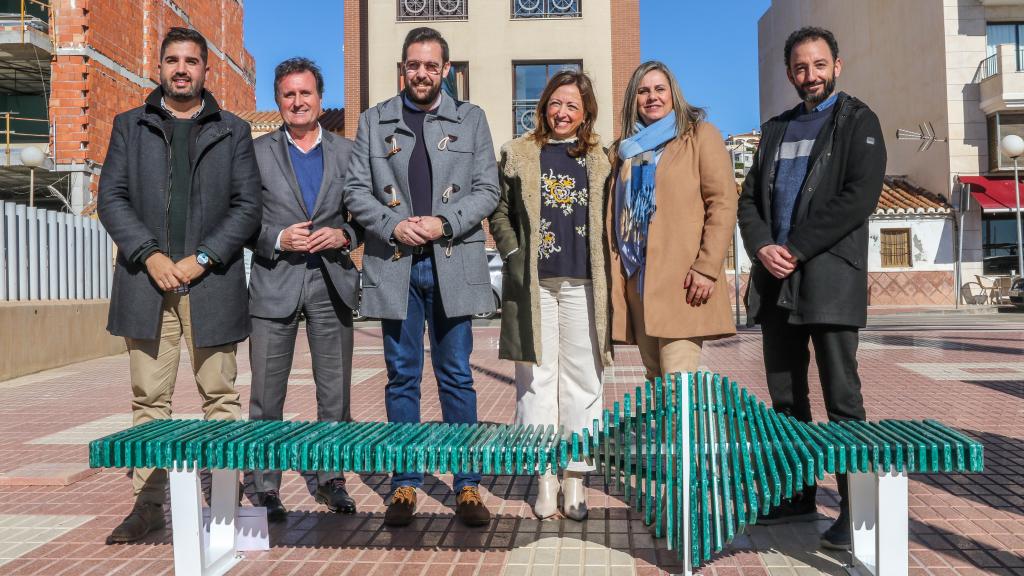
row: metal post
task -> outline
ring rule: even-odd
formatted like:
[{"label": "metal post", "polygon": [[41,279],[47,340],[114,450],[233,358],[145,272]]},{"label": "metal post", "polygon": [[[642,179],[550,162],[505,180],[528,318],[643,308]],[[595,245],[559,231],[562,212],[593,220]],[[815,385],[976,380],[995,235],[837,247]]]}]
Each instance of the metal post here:
[{"label": "metal post", "polygon": [[5,118],[5,134],[6,166],[11,166],[11,111],[4,112]]},{"label": "metal post", "polygon": [[6,219],[4,215],[4,202],[0,200],[0,301],[7,300],[7,254],[8,248],[6,232]]},{"label": "metal post", "polygon": [[29,286],[28,299],[35,300],[39,298],[39,243],[37,211],[34,207],[28,207],[25,214],[28,245],[28,280]]},{"label": "metal post", "polygon": [[4,205],[4,214],[6,238],[5,236],[7,272],[7,288],[6,292],[8,300],[18,300],[18,271],[17,248],[18,244],[17,237],[16,205],[7,201]]},{"label": "metal post", "polygon": [[29,206],[34,208],[34,174],[35,168],[30,168],[30,187]]},{"label": "metal post", "polygon": [[53,211],[47,211],[46,214],[48,238],[48,291],[50,300],[57,300],[59,297],[58,278],[59,280],[59,255],[60,247],[58,237],[59,235],[58,230],[60,226],[57,213]]},{"label": "metal post", "polygon": [[1017,275],[1024,275],[1024,250],[1022,250],[1022,242],[1023,244],[1022,235],[1021,216],[1020,193],[1020,184],[1018,174],[1018,158],[1014,156],[1014,175],[1015,185],[1016,207],[1016,221],[1017,227],[1016,231],[1018,264]]},{"label": "metal post", "polygon": [[735,321],[737,326],[741,324],[740,315],[740,310],[741,306],[740,297],[740,286],[741,280],[740,269],[739,252],[738,248],[740,240],[739,224],[737,223],[734,228],[733,248],[734,268],[734,282],[735,304]]},{"label": "metal post", "polygon": [[38,210],[36,215],[39,251],[38,258],[38,280],[39,284],[38,297],[43,300],[47,300],[50,298],[49,283],[49,271],[50,249],[48,229],[47,215],[49,211],[45,210]]},{"label": "metal post", "polygon": [[61,213],[57,215],[57,254],[58,258],[57,275],[57,287],[58,285],[57,297],[62,300],[68,299],[68,264],[69,244],[67,230],[67,214]]},{"label": "metal post", "polygon": [[84,299],[84,244],[83,225],[82,218],[78,216],[72,216],[73,223],[74,247],[73,255],[69,254],[73,258],[74,278],[74,299],[79,300]]}]

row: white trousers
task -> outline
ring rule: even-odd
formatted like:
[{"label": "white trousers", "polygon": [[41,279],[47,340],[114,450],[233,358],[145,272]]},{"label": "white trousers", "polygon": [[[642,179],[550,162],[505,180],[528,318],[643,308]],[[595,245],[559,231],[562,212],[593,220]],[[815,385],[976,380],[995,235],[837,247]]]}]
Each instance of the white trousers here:
[{"label": "white trousers", "polygon": [[[593,420],[601,418],[603,404],[602,361],[595,323],[593,291],[589,280],[558,277],[540,280],[540,365],[516,361],[515,374],[517,397],[516,424],[562,426],[566,435],[576,432],[582,434],[583,428],[592,428]],[[570,462],[568,469],[574,471],[591,471],[595,466],[586,462]]]}]

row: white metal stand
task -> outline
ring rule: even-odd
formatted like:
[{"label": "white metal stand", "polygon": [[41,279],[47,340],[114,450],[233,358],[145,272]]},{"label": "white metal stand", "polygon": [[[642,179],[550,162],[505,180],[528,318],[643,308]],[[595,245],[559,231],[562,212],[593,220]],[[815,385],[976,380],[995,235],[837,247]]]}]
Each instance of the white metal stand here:
[{"label": "white metal stand", "polygon": [[236,519],[238,508],[238,470],[211,470],[212,480],[209,538],[207,543],[204,533],[202,493],[198,471],[194,466],[169,470],[175,571],[176,576],[218,576],[224,574],[241,560],[236,547]]},{"label": "white metal stand", "polygon": [[854,575],[888,576],[906,575],[908,571],[908,540],[909,536],[908,501],[908,480],[905,472],[888,471],[881,473],[852,473],[848,475],[852,537],[853,566],[846,569]]}]

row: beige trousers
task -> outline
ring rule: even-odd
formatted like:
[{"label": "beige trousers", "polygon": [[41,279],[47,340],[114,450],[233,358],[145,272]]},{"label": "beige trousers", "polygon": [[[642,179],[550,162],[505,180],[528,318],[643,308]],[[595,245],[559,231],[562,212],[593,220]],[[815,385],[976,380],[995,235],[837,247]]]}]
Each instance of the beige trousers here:
[{"label": "beige trousers", "polygon": [[[626,298],[632,330],[644,365],[647,379],[653,383],[654,378],[677,372],[685,373],[695,371],[700,363],[703,338],[661,338],[647,335],[644,320],[644,305],[637,288],[638,276],[635,275],[627,281]],[[686,306],[682,287],[680,287],[680,305]]]},{"label": "beige trousers", "polygon": [[[236,355],[237,344],[202,348],[194,348],[188,295],[166,293],[163,298],[160,339],[156,340],[125,339],[129,355],[133,399],[132,404],[133,425],[138,425],[152,420],[172,418],[171,404],[180,358],[180,339],[184,336],[198,389],[202,397],[205,418],[209,420],[234,420],[240,418],[239,394],[233,389],[237,374]],[[133,487],[136,498],[142,501],[162,504],[165,499],[167,470],[135,468],[133,476]]]},{"label": "beige trousers", "polygon": [[[565,434],[581,433],[584,428],[592,429],[593,421],[601,419],[603,403],[602,362],[599,341],[596,333],[593,296],[591,281],[558,277],[540,280],[540,319],[541,363],[515,362],[515,380],[517,395],[515,423],[522,425],[562,426]],[[586,472],[594,469],[592,462],[569,462],[568,470]]]}]

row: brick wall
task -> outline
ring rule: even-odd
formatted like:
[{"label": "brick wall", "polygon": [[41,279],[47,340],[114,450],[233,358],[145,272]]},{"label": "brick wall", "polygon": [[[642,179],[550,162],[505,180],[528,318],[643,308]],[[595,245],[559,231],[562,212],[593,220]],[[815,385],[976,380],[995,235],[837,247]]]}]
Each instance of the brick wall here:
[{"label": "brick wall", "polygon": [[366,0],[344,0],[344,67],[345,111],[345,136],[354,140],[358,124],[359,115],[368,105],[368,79],[366,67],[368,33]]},{"label": "brick wall", "polygon": [[[203,34],[211,45],[206,84],[226,110],[252,110],[255,106],[254,81],[254,60],[244,47],[242,6],[238,0],[145,0],[131,2],[114,2],[98,0],[54,0],[55,55],[52,65],[51,117],[55,126],[54,154],[58,164],[93,162],[102,164],[105,157],[113,119],[116,114],[140,105],[152,88],[144,85],[146,80],[158,84],[159,45],[167,30],[173,26],[191,26]],[[64,50],[92,49],[113,62],[114,68],[95,57],[60,54]]]},{"label": "brick wall", "polygon": [[613,110],[614,116],[614,138],[618,137],[621,124],[621,109],[622,99],[633,70],[640,64],[640,29],[639,0],[611,0],[612,73],[613,95],[615,105]]}]

